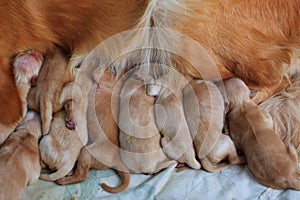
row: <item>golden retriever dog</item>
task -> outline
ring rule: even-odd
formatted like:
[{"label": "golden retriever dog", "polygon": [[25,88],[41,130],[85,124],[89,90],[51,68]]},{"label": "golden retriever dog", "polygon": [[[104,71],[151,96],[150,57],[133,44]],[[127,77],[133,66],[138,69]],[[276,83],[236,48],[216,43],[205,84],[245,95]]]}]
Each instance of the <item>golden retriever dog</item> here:
[{"label": "golden retriever dog", "polygon": [[[188,82],[185,77],[181,75],[175,70],[170,70],[168,74],[163,75],[151,81],[152,74],[151,70],[147,76],[144,72],[140,78],[142,80],[143,78],[146,85],[148,95],[156,97],[155,101],[155,105],[154,111],[156,124],[162,135],[161,142],[163,149],[164,153],[170,158],[176,160],[180,163],[185,163],[190,167],[196,169],[200,169],[200,165],[196,158],[195,151],[193,145],[193,140],[191,136],[189,128],[184,113],[182,101],[182,91],[184,87]],[[156,68],[159,67],[163,68],[166,66],[152,66]]]},{"label": "golden retriever dog", "polygon": [[300,78],[299,73],[291,80],[292,84],[282,91],[276,94],[269,99],[263,102],[259,106],[260,108],[269,113],[273,120],[274,128],[275,132],[280,138],[284,143],[292,143],[295,148],[296,148],[298,153],[300,152],[300,114],[299,110],[300,106]]},{"label": "golden retriever dog", "polygon": [[277,0],[254,0],[250,1],[236,0],[161,0],[151,0],[137,27],[139,31],[134,32],[132,45],[128,49],[142,49],[129,56],[125,56],[125,60],[132,65],[147,64],[151,62],[168,65],[172,63],[181,72],[196,78],[210,80],[222,80],[232,77],[237,77],[241,79],[250,87],[258,92],[253,101],[261,102],[285,83],[281,83],[285,76],[291,76],[300,69],[296,64],[300,59],[300,17],[299,13],[300,1],[296,0],[289,1]]},{"label": "golden retriever dog", "polygon": [[176,160],[170,160],[165,154],[161,145],[161,136],[156,124],[154,116],[154,109],[153,109],[155,98],[147,95],[145,89],[145,83],[141,78],[142,76],[140,71],[136,71],[127,78],[120,92],[119,116],[118,120],[119,128],[120,155],[123,162],[132,173],[140,173],[153,174],[176,163]]},{"label": "golden retriever dog", "polygon": [[34,183],[38,178],[40,174],[41,168],[40,164],[38,144],[38,140],[41,135],[41,123],[39,115],[35,112],[29,111],[23,120],[11,134],[5,142],[0,149],[0,176],[2,181],[0,183],[0,199],[8,199],[21,200],[26,186]]},{"label": "golden retriever dog", "polygon": [[[27,98],[28,108],[41,113],[43,132],[44,135],[48,133],[49,131],[50,124],[52,120],[52,114],[57,112],[63,108],[66,104],[79,103],[82,94],[80,89],[78,85],[74,83],[75,79],[75,75],[72,68],[69,68],[67,60],[60,50],[58,48],[53,56],[48,55],[45,59],[45,62],[38,76],[36,86],[30,90]],[[72,109],[68,109],[70,110],[66,110],[66,126],[73,131],[76,127],[76,122],[73,116]]]},{"label": "golden retriever dog", "polygon": [[12,59],[19,53],[29,49],[34,49],[40,52],[44,55],[53,51],[56,45],[62,48],[64,52],[68,53],[71,57],[70,67],[77,66],[92,49],[105,39],[115,34],[132,28],[143,13],[147,4],[148,0],[104,0],[100,3],[96,0],[88,0],[75,3],[71,1],[65,0],[42,1],[38,0],[27,1],[25,0],[11,0],[1,3],[0,8],[0,25],[1,34],[0,39],[1,48],[0,53],[0,109],[1,113],[0,118],[0,123],[4,126],[14,126],[22,117],[23,104],[18,92],[18,86],[16,85],[12,68]]},{"label": "golden retriever dog", "polygon": [[110,167],[116,169],[122,180],[123,184],[115,188],[112,188],[103,183],[102,186],[106,191],[114,193],[122,192],[128,187],[130,180],[130,175],[128,170],[124,165],[119,154],[119,133],[117,124],[114,117],[116,117],[118,113],[112,113],[118,111],[118,100],[114,105],[112,98],[116,98],[118,99],[120,84],[117,84],[117,79],[114,74],[107,70],[100,74],[101,77],[97,78],[100,75],[95,75],[98,83],[95,88],[92,89],[89,95],[89,101],[87,115],[88,120],[89,144],[81,150],[75,171],[71,176],[65,177],[55,182],[62,185],[76,183],[86,180],[90,168],[97,169],[106,169]]},{"label": "golden retriever dog", "polygon": [[246,85],[239,79],[236,78],[225,81],[225,88],[229,103],[229,110],[228,115],[230,134],[238,149],[241,149],[245,155],[250,170],[260,183],[266,186],[276,189],[290,189],[300,190],[300,170],[298,164],[298,158],[296,150],[291,143],[284,143],[276,133],[273,128],[273,121],[269,114],[258,107],[249,97],[250,92]]},{"label": "golden retriever dog", "polygon": [[197,155],[204,169],[210,172],[213,172],[221,170],[227,167],[231,164],[242,164],[246,162],[243,158],[238,156],[237,151],[233,142],[229,136],[222,133],[222,131],[224,124],[224,120],[225,109],[223,97],[218,88],[215,84],[209,81],[191,80],[189,84],[184,87],[183,92],[183,102],[184,110],[187,121],[193,140],[194,147]]},{"label": "golden retriever dog", "polygon": [[[10,120],[11,115],[5,116],[8,117],[4,120],[9,120],[4,123],[3,124],[0,118],[0,131],[1,129],[0,138],[0,146],[4,142],[9,135],[16,127],[18,123],[22,120],[25,115],[27,111],[27,103],[26,98],[31,86],[35,84],[36,77],[38,76],[40,69],[42,65],[43,59],[42,55],[38,52],[34,50],[31,50],[18,54],[14,60],[13,65],[13,69],[14,79],[17,91],[16,91],[18,96],[17,99],[18,103],[15,106],[19,106],[18,115],[14,120],[14,121],[8,124],[7,122]],[[1,98],[2,106],[10,104],[10,102],[7,103],[8,99],[2,102],[5,98]],[[0,115],[4,117],[4,112]],[[12,99],[8,101],[13,101],[16,99]],[[11,110],[12,114],[15,110]]]}]

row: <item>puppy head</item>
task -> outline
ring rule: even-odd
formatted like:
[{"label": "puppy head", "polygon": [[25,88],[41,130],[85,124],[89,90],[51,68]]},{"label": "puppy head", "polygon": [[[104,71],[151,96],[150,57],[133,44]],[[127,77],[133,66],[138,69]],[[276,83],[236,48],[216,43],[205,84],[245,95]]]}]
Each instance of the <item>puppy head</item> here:
[{"label": "puppy head", "polygon": [[16,78],[16,82],[19,83],[26,83],[30,85],[34,85],[36,84],[36,80],[43,62],[43,56],[38,51],[32,50],[30,50],[23,53],[21,53],[16,57],[13,66],[14,64],[14,73]]},{"label": "puppy head", "polygon": [[228,100],[230,104],[242,104],[242,102],[246,100],[250,100],[250,92],[248,88],[245,83],[241,80],[237,78],[231,78],[233,79],[229,79],[224,82],[226,95]]}]

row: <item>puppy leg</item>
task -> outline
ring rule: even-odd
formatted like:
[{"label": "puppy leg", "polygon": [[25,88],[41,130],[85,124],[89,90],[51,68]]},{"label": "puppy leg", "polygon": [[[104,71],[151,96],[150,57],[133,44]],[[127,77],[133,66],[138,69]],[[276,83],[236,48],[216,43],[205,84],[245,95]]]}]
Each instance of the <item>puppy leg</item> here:
[{"label": "puppy leg", "polygon": [[74,105],[74,101],[72,100],[68,100],[67,102],[66,100],[64,107],[65,107],[66,115],[66,127],[71,130],[75,130],[76,128],[77,122],[76,122],[74,114],[73,109],[75,109]]},{"label": "puppy leg", "polygon": [[92,157],[85,147],[83,147],[78,158],[77,165],[77,166],[73,175],[66,177],[60,179],[56,181],[58,184],[62,185],[79,183],[85,181],[87,177],[89,170],[91,167]]},{"label": "puppy leg", "polygon": [[80,102],[81,97],[82,99],[82,94],[81,89],[76,83],[73,82],[69,83],[63,88],[63,89],[61,93],[59,103],[62,105],[64,105],[66,113],[66,127],[70,129],[71,130],[75,130],[76,128],[76,122],[74,112],[75,114],[74,109],[76,109],[79,107],[77,106]]}]

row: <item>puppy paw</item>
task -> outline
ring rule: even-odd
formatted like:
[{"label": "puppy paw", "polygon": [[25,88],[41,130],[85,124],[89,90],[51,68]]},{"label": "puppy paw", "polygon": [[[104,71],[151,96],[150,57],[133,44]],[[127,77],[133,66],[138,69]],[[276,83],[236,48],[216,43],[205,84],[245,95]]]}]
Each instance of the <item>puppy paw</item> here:
[{"label": "puppy paw", "polygon": [[75,130],[77,125],[76,121],[73,119],[66,119],[66,127],[71,130]]}]

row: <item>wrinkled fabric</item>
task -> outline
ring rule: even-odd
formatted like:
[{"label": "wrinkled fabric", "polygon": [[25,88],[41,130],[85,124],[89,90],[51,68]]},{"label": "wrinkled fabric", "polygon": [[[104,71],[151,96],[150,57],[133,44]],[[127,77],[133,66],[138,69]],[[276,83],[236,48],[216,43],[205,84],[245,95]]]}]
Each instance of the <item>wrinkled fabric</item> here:
[{"label": "wrinkled fabric", "polygon": [[275,190],[264,186],[258,183],[249,171],[248,166],[231,166],[226,169],[216,173],[209,173],[202,170],[196,170],[188,169],[181,172],[176,172],[175,165],[155,175],[132,174],[129,187],[124,192],[117,194],[110,194],[103,190],[100,185],[103,182],[111,186],[116,186],[120,184],[120,180],[113,170],[91,170],[87,180],[83,183],[64,186],[60,186],[53,183],[40,180],[32,186],[27,187],[24,196],[24,200],[96,200],[100,199],[115,200],[147,200],[151,199],[162,200],[182,200],[184,199],[189,200],[198,199],[211,200],[215,199],[230,200],[255,200],[290,199],[300,199],[300,192],[292,190]]}]

